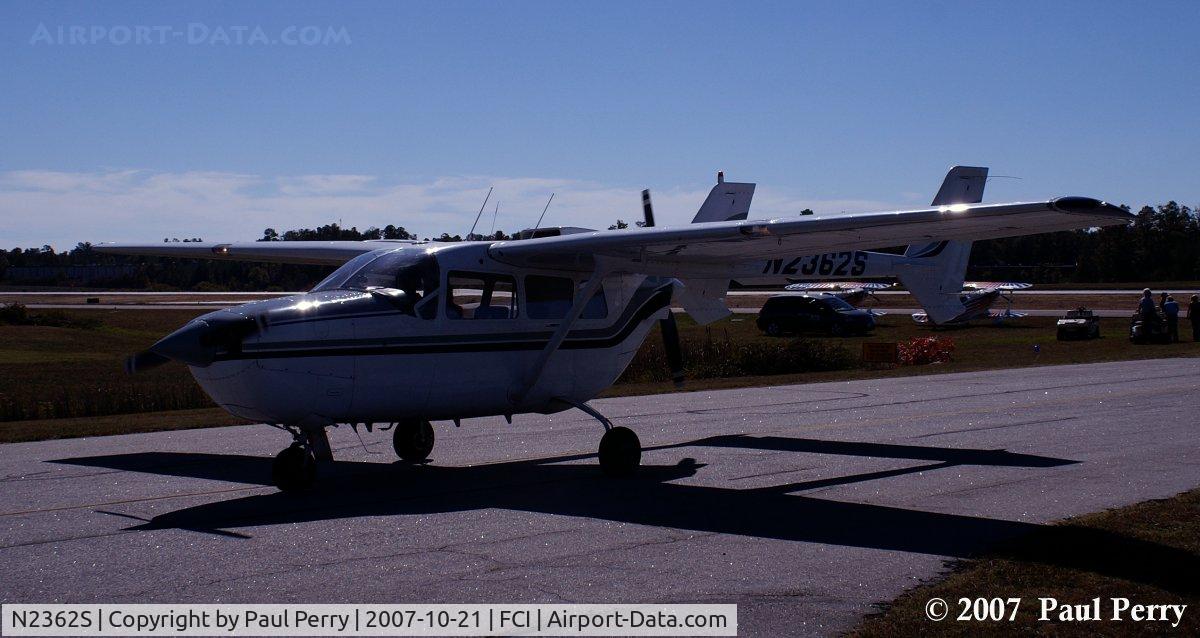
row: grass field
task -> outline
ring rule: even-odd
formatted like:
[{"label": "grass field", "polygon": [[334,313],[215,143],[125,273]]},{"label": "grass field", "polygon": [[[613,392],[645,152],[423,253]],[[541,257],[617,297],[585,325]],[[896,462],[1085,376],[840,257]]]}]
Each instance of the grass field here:
[{"label": "grass field", "polygon": [[[202,311],[76,310],[67,313],[97,328],[0,325],[0,442],[222,425],[238,422],[213,406],[181,364],[170,363],[147,374],[128,376],[122,370],[124,356],[147,347]],[[815,335],[801,339],[765,337],[755,328],[752,315],[740,315],[703,328],[682,316],[679,321],[689,379],[685,389],[696,390],[1014,367],[1179,356],[1200,356],[1200,343],[1134,346],[1124,338],[1125,321],[1103,320],[1104,338],[1094,341],[1056,342],[1052,318],[1028,318],[1003,326],[983,325],[956,330],[936,331],[913,324],[907,316],[886,316],[871,336],[840,339]],[[956,344],[951,362],[890,369],[864,369],[859,359],[863,342],[900,341],[931,335],[951,339]],[[624,376],[605,396],[652,394],[677,390],[671,383],[656,327]]]},{"label": "grass field", "polygon": [[213,405],[195,383],[185,366],[175,363],[168,364],[149,375],[127,376],[123,370],[124,357],[146,347],[199,313],[192,311],[149,311],[69,311],[70,316],[98,322],[96,329],[0,324],[0,421],[22,421],[68,417],[97,416],[207,407]]},{"label": "grass field", "polygon": [[[1070,519],[1047,527],[978,558],[960,563],[946,578],[910,590],[850,634],[858,638],[901,636],[1001,636],[1026,635],[1083,636],[1110,635],[1200,635],[1200,490],[1193,490],[1178,496]],[[1106,612],[1112,612],[1108,602],[1111,597],[1129,598],[1133,604],[1188,604],[1179,626],[1155,622],[1121,622],[1060,622],[1058,614],[1050,614],[1047,621],[1041,621],[1040,597],[1052,597],[1064,604],[1085,604],[1100,596]],[[1022,598],[1013,620],[957,620],[960,598],[974,599],[979,597]],[[950,602],[951,616],[939,622],[930,621],[924,607],[934,596]]]}]

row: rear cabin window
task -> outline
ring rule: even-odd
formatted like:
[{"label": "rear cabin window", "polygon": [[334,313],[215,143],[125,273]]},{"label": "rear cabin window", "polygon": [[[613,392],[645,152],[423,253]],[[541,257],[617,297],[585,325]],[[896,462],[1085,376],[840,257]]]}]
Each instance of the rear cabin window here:
[{"label": "rear cabin window", "polygon": [[517,317],[516,281],[510,276],[486,273],[460,272],[451,272],[448,276],[448,288],[446,312],[448,318],[454,320],[464,319],[477,320],[512,319]]},{"label": "rear cabin window", "polygon": [[[562,319],[566,317],[572,305],[576,291],[575,282],[569,278],[535,275],[528,275],[525,279],[525,296],[528,316],[533,319]],[[607,302],[602,285],[585,306],[580,318],[585,319],[600,319],[607,316]]]}]

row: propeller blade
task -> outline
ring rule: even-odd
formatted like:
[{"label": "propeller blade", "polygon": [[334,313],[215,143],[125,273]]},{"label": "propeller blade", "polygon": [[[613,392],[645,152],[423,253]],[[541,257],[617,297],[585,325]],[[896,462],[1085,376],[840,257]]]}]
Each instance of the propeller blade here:
[{"label": "propeller blade", "polygon": [[154,368],[163,365],[171,360],[166,357],[149,350],[145,350],[137,353],[126,358],[125,365],[125,370],[127,374],[133,374]]},{"label": "propeller blade", "polygon": [[642,199],[644,218],[644,227],[653,227],[655,224],[649,189],[642,190]]},{"label": "propeller blade", "polygon": [[668,312],[667,318],[660,320],[660,327],[664,342],[664,347],[673,382],[676,387],[682,387],[684,383],[684,376],[682,352],[677,325],[673,313]]}]

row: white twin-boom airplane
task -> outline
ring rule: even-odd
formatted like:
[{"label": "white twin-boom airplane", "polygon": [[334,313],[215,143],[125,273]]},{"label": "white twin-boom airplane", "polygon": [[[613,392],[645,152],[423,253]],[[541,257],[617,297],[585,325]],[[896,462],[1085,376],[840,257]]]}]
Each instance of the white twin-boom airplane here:
[{"label": "white twin-boom airplane", "polygon": [[308,293],[247,304],[204,314],[129,359],[131,372],[173,360],[184,362],[207,394],[229,413],[289,431],[295,442],[276,456],[272,477],[282,491],[300,490],[313,484],[319,462],[333,458],[324,429],[335,424],[392,424],[394,449],[407,462],[424,462],[434,446],[433,421],[580,409],[597,419],[605,429],[599,445],[599,464],[606,475],[629,475],[640,465],[641,444],[633,430],[615,426],[587,404],[620,377],[656,321],[662,322],[668,360],[677,376],[681,368],[672,305],[677,304],[702,325],[729,315],[724,299],[730,281],[777,275],[798,255],[838,254],[896,245],[925,246],[1121,224],[1132,219],[1129,212],[1091,197],[1062,197],[1046,201],[999,204],[952,203],[917,210],[746,220],[754,184],[726,183],[720,178],[691,225],[603,231],[544,229],[527,240],[448,243],[416,241],[322,241],[97,245],[97,250],[116,254],[340,265]]}]

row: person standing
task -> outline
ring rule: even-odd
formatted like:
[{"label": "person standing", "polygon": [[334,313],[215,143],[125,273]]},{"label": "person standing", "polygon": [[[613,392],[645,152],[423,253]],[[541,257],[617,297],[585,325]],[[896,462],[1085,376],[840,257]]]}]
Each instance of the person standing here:
[{"label": "person standing", "polygon": [[1178,327],[1179,304],[1169,295],[1166,301],[1163,305],[1163,311],[1166,316],[1168,337],[1171,343],[1179,342]]},{"label": "person standing", "polygon": [[1166,303],[1169,297],[1169,293],[1164,291],[1160,293],[1158,304],[1158,310],[1163,311]]},{"label": "person standing", "polygon": [[1156,322],[1156,307],[1153,300],[1152,291],[1148,288],[1144,289],[1142,298],[1139,303],[1138,310],[1143,320],[1148,323]]},{"label": "person standing", "polygon": [[1188,317],[1191,323],[1194,342],[1200,342],[1200,317],[1197,317],[1197,313],[1200,312],[1200,295],[1191,295],[1190,303],[1188,307]]}]

